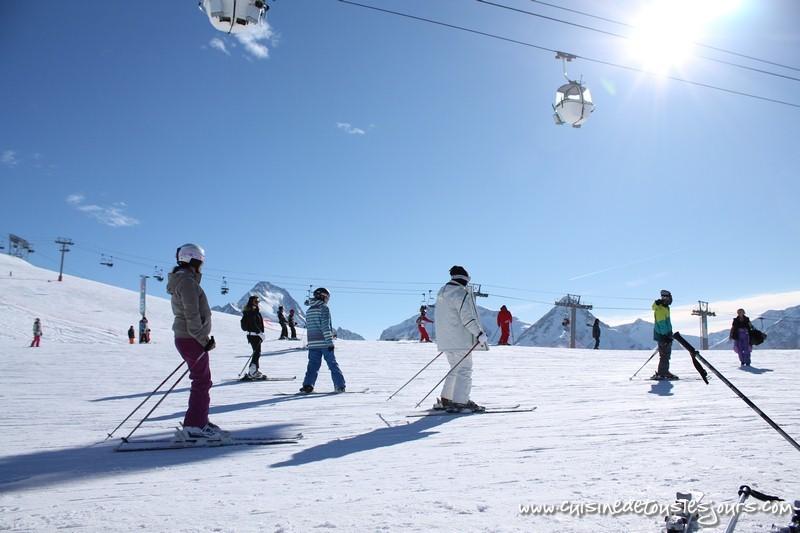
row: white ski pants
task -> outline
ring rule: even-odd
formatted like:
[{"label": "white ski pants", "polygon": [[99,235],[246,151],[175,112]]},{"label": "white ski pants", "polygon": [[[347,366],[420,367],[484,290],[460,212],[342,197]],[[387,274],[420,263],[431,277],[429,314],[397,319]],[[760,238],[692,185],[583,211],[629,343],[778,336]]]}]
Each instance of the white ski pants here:
[{"label": "white ski pants", "polygon": [[449,362],[451,369],[457,364],[459,365],[450,373],[446,379],[440,397],[448,399],[456,403],[468,403],[470,396],[472,381],[472,374],[473,358],[471,354],[459,364],[466,352],[462,351],[451,352],[447,351],[445,353]]}]

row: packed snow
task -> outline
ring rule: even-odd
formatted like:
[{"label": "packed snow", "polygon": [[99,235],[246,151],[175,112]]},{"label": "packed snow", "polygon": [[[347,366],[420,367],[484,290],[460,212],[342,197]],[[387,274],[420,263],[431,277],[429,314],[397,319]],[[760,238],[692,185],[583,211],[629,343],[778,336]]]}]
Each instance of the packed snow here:
[{"label": "packed snow", "polygon": [[[147,298],[153,344],[127,345],[126,329],[138,320],[138,293],[68,276],[58,284],[53,273],[1,255],[0,272],[14,272],[0,281],[0,416],[0,530],[21,531],[340,531],[412,531],[659,532],[663,514],[526,516],[520,505],[573,503],[672,502],[676,491],[700,490],[712,504],[734,503],[741,484],[790,499],[800,498],[800,454],[716,378],[708,386],[698,380],[686,353],[675,345],[671,370],[686,379],[675,382],[650,382],[654,361],[633,380],[628,379],[652,352],[499,346],[476,356],[473,399],[489,406],[538,406],[533,413],[407,418],[416,404],[448,370],[441,357],[390,402],[385,399],[437,355],[435,345],[407,342],[339,341],[335,350],[351,391],[369,387],[365,394],[278,396],[298,389],[306,364],[305,352],[284,350],[297,344],[278,340],[276,327],[270,327],[261,366],[269,376],[298,376],[297,382],[235,382],[250,352],[236,316],[214,313],[214,333],[219,347],[210,354],[213,377],[211,419],[239,435],[305,435],[298,444],[123,453],[113,451],[119,441],[102,439],[181,362],[172,343],[170,306],[166,298]],[[795,390],[800,351],[756,350],[750,370],[739,370],[734,352],[716,351],[703,354],[792,436],[800,439],[800,419]],[[184,380],[134,436],[166,435],[181,422],[188,395],[188,382]],[[788,525],[788,514],[744,513],[735,531],[769,531],[771,524]],[[32,322],[38,316],[45,330],[40,348],[29,348]],[[321,392],[333,390],[324,365],[316,386]],[[722,532],[729,516],[700,530]],[[114,436],[124,436],[141,417],[136,416]]]}]

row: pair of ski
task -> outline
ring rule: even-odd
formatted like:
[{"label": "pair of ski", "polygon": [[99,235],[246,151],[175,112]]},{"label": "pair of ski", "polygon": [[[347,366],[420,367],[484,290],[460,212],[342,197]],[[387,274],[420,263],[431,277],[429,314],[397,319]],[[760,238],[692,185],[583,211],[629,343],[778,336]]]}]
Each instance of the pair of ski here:
[{"label": "pair of ski", "polygon": [[520,403],[515,405],[503,406],[489,407],[482,411],[458,411],[436,410],[432,409],[417,413],[406,415],[407,418],[415,418],[437,416],[458,416],[473,415],[496,414],[523,413],[529,413],[536,410],[537,406],[523,408]]},{"label": "pair of ski", "polygon": [[288,377],[270,377],[263,375],[257,378],[250,377],[250,376],[246,374],[241,378],[237,381],[244,382],[250,382],[273,381],[292,381],[296,380],[296,376]]},{"label": "pair of ski", "polygon": [[121,452],[167,450],[194,448],[211,448],[227,446],[295,444],[304,437],[301,432],[287,437],[237,437],[232,435],[218,439],[146,439],[124,440],[114,449]]}]

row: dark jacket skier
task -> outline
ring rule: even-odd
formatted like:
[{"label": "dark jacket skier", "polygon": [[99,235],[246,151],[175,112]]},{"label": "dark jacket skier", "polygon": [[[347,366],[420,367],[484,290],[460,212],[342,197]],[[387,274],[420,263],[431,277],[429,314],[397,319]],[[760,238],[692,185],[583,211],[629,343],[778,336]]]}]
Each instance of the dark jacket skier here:
[{"label": "dark jacket skier", "polygon": [[148,319],[144,316],[140,319],[139,324],[139,343],[146,343],[146,330],[148,326]]},{"label": "dark jacket skier", "polygon": [[737,309],[737,317],[733,319],[732,326],[730,333],[730,337],[734,342],[734,350],[738,355],[741,367],[750,366],[751,360],[752,342],[750,336],[753,327],[749,319],[745,314],[744,309]]},{"label": "dark jacket skier", "polygon": [[599,349],[600,337],[601,336],[600,323],[599,319],[596,318],[592,326],[592,336],[595,341],[594,349]]},{"label": "dark jacket skier", "polygon": [[129,340],[129,344],[134,344],[135,342],[135,332],[134,327],[135,326],[131,325],[127,333],[128,338]]},{"label": "dark jacket skier", "polygon": [[248,369],[247,379],[263,379],[264,375],[259,370],[259,364],[261,352],[261,345],[264,339],[264,328],[263,317],[259,310],[259,301],[258,296],[250,296],[246,305],[243,310],[243,315],[241,321],[242,328],[247,332],[247,340],[252,348],[251,360]]},{"label": "dark jacket skier", "polygon": [[278,320],[281,327],[281,332],[279,340],[287,340],[288,338],[287,323],[286,319],[284,315],[284,306],[279,306],[277,314]]},{"label": "dark jacket skier", "polygon": [[291,335],[290,340],[297,340],[295,311],[294,309],[290,309],[288,317],[288,324],[290,331]]}]

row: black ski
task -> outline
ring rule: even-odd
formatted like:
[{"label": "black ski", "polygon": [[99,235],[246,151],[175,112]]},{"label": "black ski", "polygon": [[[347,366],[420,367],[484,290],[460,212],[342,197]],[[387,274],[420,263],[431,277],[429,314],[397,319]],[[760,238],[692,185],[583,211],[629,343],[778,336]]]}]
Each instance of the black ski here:
[{"label": "black ski", "polygon": [[247,382],[270,381],[292,381],[296,380],[296,376],[290,377],[271,377],[265,376],[258,378],[252,378],[246,375],[245,376],[235,381]]},{"label": "black ski", "polygon": [[275,394],[275,396],[321,396],[319,395],[331,396],[341,394],[361,394],[366,393],[371,389],[367,388],[356,390],[347,390],[343,392],[329,391],[323,392],[319,392],[315,391],[310,393],[299,392],[292,393],[288,393],[280,392]]},{"label": "black ski", "polygon": [[503,409],[487,409],[484,411],[474,412],[470,411],[462,412],[449,412],[445,410],[435,411],[429,411],[422,413],[418,413],[406,415],[407,418],[413,418],[435,416],[458,416],[475,415],[494,414],[517,413],[526,413],[535,411],[538,408],[536,406],[529,408]]}]

